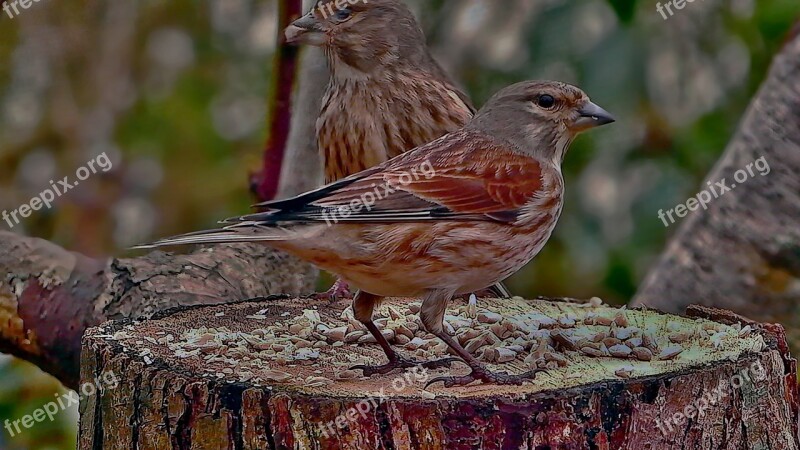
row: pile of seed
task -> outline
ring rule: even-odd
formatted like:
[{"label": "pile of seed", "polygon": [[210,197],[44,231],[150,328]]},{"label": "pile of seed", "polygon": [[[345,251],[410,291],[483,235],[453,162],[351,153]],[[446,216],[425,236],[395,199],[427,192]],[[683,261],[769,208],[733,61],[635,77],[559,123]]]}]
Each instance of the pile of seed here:
[{"label": "pile of seed", "polygon": [[[748,327],[732,327],[701,320],[692,324],[673,322],[641,328],[629,324],[628,311],[604,307],[599,299],[591,299],[578,314],[568,313],[556,318],[534,312],[505,315],[479,308],[474,298],[468,304],[448,310],[444,320],[445,330],[472,354],[484,362],[497,366],[513,362],[526,368],[555,369],[567,366],[583,356],[644,361],[664,361],[678,359],[686,346],[696,345],[719,348],[725,340],[746,337],[753,331]],[[337,318],[323,321],[317,309],[306,309],[296,316],[286,312],[277,321],[263,310],[245,318],[265,322],[264,326],[247,333],[230,331],[227,327],[189,329],[177,337],[162,331],[157,338],[146,338],[152,343],[167,346],[176,358],[204,358],[210,376],[238,378],[242,382],[288,382],[293,376],[275,367],[320,364],[321,355],[334,353],[354,363],[363,363],[363,357],[356,352],[348,352],[346,348],[376,344],[375,340],[354,317],[351,308],[347,308]],[[452,353],[446,344],[424,330],[419,321],[420,302],[402,306],[387,306],[376,312],[375,323],[389,342],[406,354],[419,360],[437,359]],[[310,387],[326,386],[336,381],[323,377],[320,369],[303,381]],[[342,370],[334,375],[337,380],[350,380],[361,377],[360,371]],[[626,366],[615,371],[617,376],[625,378],[632,375],[634,367]],[[144,348],[139,355],[150,364],[150,350]],[[113,336],[116,341],[129,337],[124,329]],[[273,369],[264,371],[265,365]]]}]

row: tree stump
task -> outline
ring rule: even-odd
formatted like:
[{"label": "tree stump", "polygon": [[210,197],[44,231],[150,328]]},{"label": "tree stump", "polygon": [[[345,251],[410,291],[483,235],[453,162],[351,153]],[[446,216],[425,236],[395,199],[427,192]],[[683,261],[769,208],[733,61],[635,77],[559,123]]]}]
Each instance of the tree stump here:
[{"label": "tree stump", "polygon": [[[685,318],[649,310],[623,310],[601,305],[597,299],[582,303],[561,300],[481,299],[476,303],[453,302],[445,318],[450,332],[494,369],[518,373],[533,367],[548,369],[524,386],[475,385],[447,389],[439,383],[424,390],[425,382],[444,373],[466,374],[464,365],[435,371],[411,370],[365,379],[347,368],[355,364],[386,362],[381,350],[364,332],[346,305],[278,297],[230,305],[179,309],[142,322],[114,322],[89,330],[83,341],[81,380],[87,384],[113,371],[119,384],[82,399],[79,449],[482,449],[798,449],[798,399],[796,361],[790,357],[780,325],[761,325],[725,311],[691,307]],[[446,347],[420,329],[415,315],[420,305],[410,300],[390,299],[380,307],[378,323],[387,337],[405,354],[424,361],[448,355]]]}]

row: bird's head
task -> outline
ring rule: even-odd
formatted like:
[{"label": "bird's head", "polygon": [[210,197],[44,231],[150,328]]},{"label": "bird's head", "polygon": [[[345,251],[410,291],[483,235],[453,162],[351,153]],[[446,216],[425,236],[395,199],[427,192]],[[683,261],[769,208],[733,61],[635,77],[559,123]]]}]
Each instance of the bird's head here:
[{"label": "bird's head", "polygon": [[291,24],[285,31],[286,42],[292,44],[317,46],[324,49],[334,71],[352,69],[364,73],[370,73],[376,69],[389,67],[399,62],[414,64],[424,60],[427,54],[424,35],[413,14],[401,0],[319,0],[308,13]]},{"label": "bird's head", "polygon": [[581,89],[565,83],[550,81],[527,81],[510,86],[496,93],[478,113],[469,126],[505,140],[524,151],[532,151],[540,156],[550,158],[560,163],[570,143],[581,132],[614,122],[615,118],[608,112],[591,101]]}]

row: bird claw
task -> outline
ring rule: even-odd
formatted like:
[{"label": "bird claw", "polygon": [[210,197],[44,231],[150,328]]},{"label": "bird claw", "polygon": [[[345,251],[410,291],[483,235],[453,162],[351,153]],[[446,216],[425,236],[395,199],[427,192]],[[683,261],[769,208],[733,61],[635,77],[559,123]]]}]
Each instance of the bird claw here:
[{"label": "bird claw", "polygon": [[544,371],[544,369],[536,369],[517,375],[512,375],[505,372],[492,372],[483,368],[473,368],[472,372],[468,375],[462,376],[438,377],[431,380],[426,384],[425,389],[436,383],[442,382],[445,388],[450,388],[456,386],[465,386],[477,381],[488,384],[521,386],[524,382],[533,381],[537,373]]},{"label": "bird claw", "polygon": [[348,283],[340,279],[339,278],[328,291],[321,293],[316,293],[311,295],[310,298],[316,300],[326,300],[332,303],[342,299],[353,299],[354,296],[349,287]]},{"label": "bird claw", "polygon": [[403,369],[417,367],[429,370],[434,370],[444,368],[450,368],[451,364],[455,362],[462,362],[461,359],[453,357],[430,361],[422,362],[400,357],[386,364],[377,366],[363,365],[352,366],[349,370],[362,370],[363,376],[370,377],[379,374],[381,375],[389,373],[397,369]]}]

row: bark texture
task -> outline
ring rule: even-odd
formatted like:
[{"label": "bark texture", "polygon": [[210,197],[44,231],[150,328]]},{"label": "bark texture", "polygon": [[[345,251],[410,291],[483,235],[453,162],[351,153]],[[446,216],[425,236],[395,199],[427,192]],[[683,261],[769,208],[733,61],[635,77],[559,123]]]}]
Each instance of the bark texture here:
[{"label": "bark texture", "polygon": [[[756,330],[724,344],[718,354],[698,346],[670,361],[636,362],[633,377],[613,376],[618,361],[612,358],[586,358],[570,352],[570,365],[538,375],[537,382],[520,387],[480,386],[447,389],[433,386],[424,394],[420,384],[399,373],[370,379],[349,379],[318,385],[306,375],[326,376],[344,366],[347,354],[365,355],[379,363],[380,351],[375,344],[318,347],[323,354],[318,361],[278,366],[292,377],[273,382],[241,381],[242,368],[220,372],[220,357],[228,363],[245,363],[260,356],[257,350],[243,355],[232,347],[221,350],[207,334],[214,330],[234,333],[252,345],[265,345],[251,335],[271,326],[282,310],[286,325],[300,323],[291,317],[302,313],[306,318],[320,313],[322,323],[340,316],[342,305],[331,310],[288,298],[275,298],[267,301],[220,307],[186,309],[143,323],[118,322],[90,330],[84,342],[82,381],[89,382],[110,371],[118,375],[119,385],[82,401],[79,449],[354,449],[614,449],[797,449],[798,406],[796,362],[790,357],[780,325],[760,325],[724,311],[693,308],[689,314]],[[578,317],[578,330],[587,310],[608,318],[620,313],[612,308],[584,309],[586,305],[481,299],[481,306],[517,317],[557,312]],[[737,376],[743,381],[690,420],[672,424],[669,420]],[[709,322],[662,315],[653,311],[624,311],[631,324],[656,323],[703,327]],[[186,331],[190,333],[200,317],[205,318],[199,337],[199,357],[174,352]],[[382,310],[389,318],[404,305],[392,299]],[[276,365],[259,361],[260,375],[275,373]],[[763,367],[763,378],[752,375],[755,363]],[[518,363],[508,363],[507,370],[518,371]],[[753,342],[764,345],[742,352]]]},{"label": "bark texture", "polygon": [[[187,255],[174,255],[157,252],[140,258],[120,259],[94,259],[62,248],[52,243],[7,232],[0,232],[0,352],[11,354],[34,363],[72,389],[78,388],[79,372],[80,339],[86,329],[109,320],[148,317],[158,312],[181,306],[219,304],[279,293],[303,294],[313,292],[318,271],[309,265],[265,247],[253,245],[220,246],[196,251]],[[322,179],[314,128],[322,93],[329,77],[321,53],[310,52],[304,55],[303,66],[297,76],[297,83],[278,84],[272,101],[271,136],[266,148],[264,163],[267,175],[260,177],[257,192],[273,192],[282,161],[293,172],[282,178],[278,189],[282,193],[297,193],[316,187]],[[276,56],[281,82],[286,83],[295,72],[294,50]],[[291,0],[282,11],[286,21],[297,15],[299,1]],[[285,103],[296,84],[300,86],[291,108]]]},{"label": "bark texture", "polygon": [[[796,312],[800,294],[800,152],[800,36],[795,33],[775,61],[767,80],[754,100],[724,155],[706,180],[713,185],[725,179],[728,186],[737,186],[708,205],[708,211],[697,211],[686,218],[660,259],[647,276],[633,302],[672,312],[682,311],[690,304],[700,304],[733,310],[762,321],[779,322],[786,326],[795,349],[800,348],[800,317]],[[736,173],[763,156],[771,170],[765,177],[757,174],[741,184],[735,180]],[[704,182],[700,189],[708,189]]]},{"label": "bark texture", "polygon": [[96,260],[64,249],[47,241],[0,231],[0,350],[32,362],[56,377],[67,386],[74,389],[78,386],[81,336],[87,328],[114,319],[149,317],[155,313],[180,306],[225,303],[282,292],[306,293],[312,291],[315,271],[306,264],[265,247],[253,245],[222,246],[201,249],[187,255],[173,255],[157,252],[140,258]]}]

